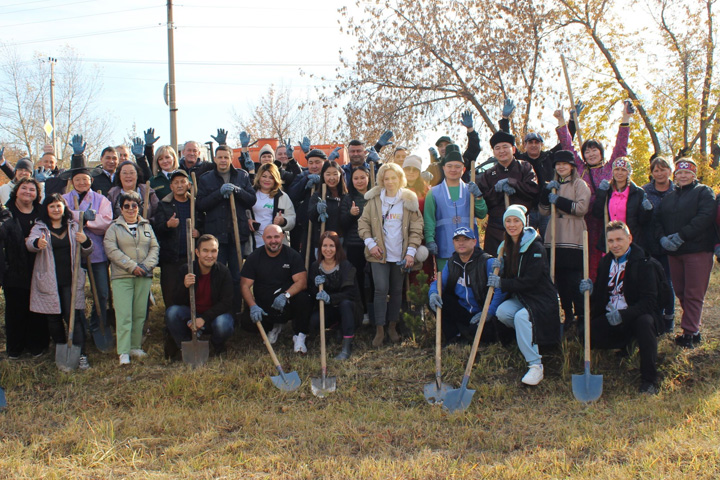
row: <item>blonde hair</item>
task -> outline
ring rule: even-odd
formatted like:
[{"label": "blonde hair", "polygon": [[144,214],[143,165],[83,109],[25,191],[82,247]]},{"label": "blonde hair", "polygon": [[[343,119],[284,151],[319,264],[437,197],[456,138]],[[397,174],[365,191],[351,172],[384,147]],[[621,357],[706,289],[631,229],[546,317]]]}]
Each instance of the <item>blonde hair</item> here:
[{"label": "blonde hair", "polygon": [[154,166],[156,171],[160,169],[159,164],[159,159],[166,154],[170,154],[173,160],[172,171],[177,170],[179,166],[178,156],[173,147],[168,145],[159,147],[155,155],[155,164]]},{"label": "blonde hair", "polygon": [[402,167],[395,163],[386,163],[382,166],[381,166],[377,173],[377,185],[384,189],[384,179],[385,173],[389,170],[393,171],[398,177],[400,181],[399,188],[405,188],[407,185],[407,180],[404,172]]},{"label": "blonde hair", "polygon": [[263,173],[268,172],[272,175],[275,184],[269,193],[269,195],[271,198],[276,196],[282,186],[282,182],[278,168],[272,163],[268,163],[260,166],[256,172],[254,177],[253,186],[256,191],[261,190],[260,184],[260,180]]}]

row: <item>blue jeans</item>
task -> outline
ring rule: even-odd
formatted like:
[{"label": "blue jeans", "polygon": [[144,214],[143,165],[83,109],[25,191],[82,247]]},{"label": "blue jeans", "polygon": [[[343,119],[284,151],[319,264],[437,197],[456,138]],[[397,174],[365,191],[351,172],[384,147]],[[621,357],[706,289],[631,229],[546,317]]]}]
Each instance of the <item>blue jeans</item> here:
[{"label": "blue jeans", "polygon": [[[107,320],[107,307],[109,296],[109,288],[108,261],[91,263],[91,266],[94,278],[100,310],[102,317],[102,321],[106,328],[108,327]],[[99,319],[97,313],[97,307],[93,306],[89,324],[89,328],[91,332],[98,330],[99,324]]]},{"label": "blue jeans", "polygon": [[529,366],[541,364],[541,357],[539,353],[538,345],[532,343],[532,331],[533,327],[527,311],[515,296],[501,303],[496,312],[497,319],[508,327],[515,329],[517,343],[520,350]]},{"label": "blue jeans", "polygon": [[[191,330],[188,326],[191,316],[189,307],[181,305],[173,305],[166,310],[165,319],[167,328],[178,347],[181,347],[181,342],[191,340]],[[233,317],[229,312],[218,316],[212,319],[205,319],[205,324],[202,330],[204,334],[209,331],[211,334],[211,341],[213,345],[218,346],[223,345],[232,335],[234,331],[234,321]]]}]

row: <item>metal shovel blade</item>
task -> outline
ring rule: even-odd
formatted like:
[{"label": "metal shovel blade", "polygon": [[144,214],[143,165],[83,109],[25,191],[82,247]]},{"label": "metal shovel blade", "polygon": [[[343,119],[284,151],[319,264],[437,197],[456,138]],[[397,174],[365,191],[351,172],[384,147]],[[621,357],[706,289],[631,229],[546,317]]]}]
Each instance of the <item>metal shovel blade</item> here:
[{"label": "metal shovel blade", "polygon": [[585,374],[572,374],[572,388],[575,398],[580,401],[586,403],[595,401],[602,395],[603,381],[603,375],[591,375],[589,362],[585,362]]},{"label": "metal shovel blade", "polygon": [[1,386],[0,389],[0,410],[5,408],[7,407],[7,403],[4,389]]},{"label": "metal shovel blade", "polygon": [[295,371],[287,373],[284,373],[281,367],[278,366],[279,375],[270,377],[274,385],[279,389],[285,391],[293,391],[300,387],[301,383],[299,376]]},{"label": "metal shovel blade", "polygon": [[450,391],[451,387],[450,385],[441,382],[439,389],[438,386],[438,382],[432,382],[424,386],[424,395],[427,402],[431,404],[443,404],[446,398],[448,391]]},{"label": "metal shovel blade", "polygon": [[60,344],[56,344],[56,350],[55,361],[58,368],[64,372],[71,372],[78,368],[81,351],[80,346],[76,345]]},{"label": "metal shovel blade", "polygon": [[475,390],[467,389],[466,385],[464,385],[459,388],[450,390],[446,393],[444,402],[443,403],[443,407],[451,413],[458,411],[463,411],[467,409],[472,400]]},{"label": "metal shovel blade", "polygon": [[327,393],[333,393],[336,389],[336,377],[322,377],[318,378],[311,378],[311,390],[314,396],[321,398],[324,398]]},{"label": "metal shovel blade", "polygon": [[115,345],[114,338],[112,331],[108,325],[106,325],[101,321],[98,329],[92,332],[95,346],[103,353],[107,353],[113,350]]},{"label": "metal shovel blade", "polygon": [[185,341],[181,342],[181,349],[183,362],[192,366],[192,368],[196,368],[207,363],[209,356],[209,341],[201,341],[196,339],[189,341]]}]

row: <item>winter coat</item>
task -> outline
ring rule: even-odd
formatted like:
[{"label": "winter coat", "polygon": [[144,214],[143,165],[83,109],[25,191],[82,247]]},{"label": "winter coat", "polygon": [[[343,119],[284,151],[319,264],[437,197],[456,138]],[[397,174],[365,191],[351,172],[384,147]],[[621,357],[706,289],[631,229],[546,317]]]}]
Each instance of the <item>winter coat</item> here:
[{"label": "winter coat", "polygon": [[[386,254],[385,241],[382,226],[382,220],[383,216],[381,194],[383,187],[379,185],[366,192],[365,196],[367,203],[358,223],[358,233],[363,242],[369,238],[373,238],[382,251],[383,258],[379,260],[370,253],[369,249],[365,246],[365,257],[368,262],[386,263]],[[400,188],[399,193],[403,201],[403,209],[402,228],[403,236],[402,253],[406,254],[408,247],[417,248],[421,244],[423,237],[423,217],[420,213],[417,197],[410,189]]]},{"label": "winter coat", "polygon": [[282,184],[282,189],[287,192],[294,181],[297,175],[302,174],[302,169],[298,163],[295,159],[290,159],[284,166],[280,161],[276,160],[274,162],[280,173]]},{"label": "winter coat", "polygon": [[170,181],[164,172],[158,170],[158,173],[150,179],[150,185],[155,194],[157,198],[162,199],[167,195],[172,193],[170,187]]},{"label": "winter coat", "polygon": [[[5,271],[3,278],[3,287],[8,288],[19,288],[30,289],[33,268],[34,264],[35,254],[28,251],[25,245],[25,239],[19,220],[12,217],[17,215],[18,210],[14,203],[9,203],[7,208],[3,208],[0,212],[0,219],[2,219],[2,223],[0,223],[0,240],[3,244]],[[33,212],[36,220],[39,216],[39,207],[36,207]]]},{"label": "winter coat", "polygon": [[[329,188],[326,194],[325,201],[327,205],[327,213],[328,217],[325,223],[325,231],[334,231],[342,237],[343,235],[340,222],[340,206],[342,199],[345,195],[338,197],[332,197]],[[311,197],[308,207],[308,217],[312,223],[314,228],[312,245],[317,245],[317,240],[319,237],[320,225],[319,214],[317,210],[317,205],[321,198],[321,193],[320,186]]]},{"label": "winter coat", "polygon": [[702,252],[710,252],[714,251],[715,235],[713,225],[716,215],[716,208],[715,196],[711,188],[696,181],[683,187],[675,184],[673,191],[665,196],[660,203],[657,214],[658,222],[656,226],[656,242],[662,237],[677,233],[684,242],[675,252],[662,251],[670,256]]},{"label": "winter coat", "polygon": [[[645,191],[629,180],[627,186],[629,192],[626,207],[626,223],[637,244],[641,244],[643,239],[643,228],[650,224],[653,212],[644,208],[642,204],[646,197]],[[592,211],[593,216],[598,219],[604,221],[609,196],[607,194],[613,192],[612,186],[610,190],[597,190],[595,200],[593,204]],[[605,235],[600,235],[598,240],[597,247],[600,251],[605,251]]]},{"label": "winter coat", "polygon": [[[289,195],[281,190],[280,189],[273,199],[273,203],[272,218],[274,219],[277,214],[281,211],[283,212],[283,217],[286,221],[285,225],[281,227],[285,235],[283,242],[285,245],[290,246],[289,233],[296,225],[296,214],[295,209],[290,199]],[[249,210],[254,220],[255,216],[253,210]]]},{"label": "winter coat", "polygon": [[[210,284],[212,305],[209,309],[202,313],[202,318],[208,322],[220,315],[227,313],[231,313],[233,301],[233,287],[232,278],[229,269],[224,265],[216,262],[210,270]],[[184,286],[184,278],[188,272],[188,264],[181,266],[178,275],[178,279],[173,296],[173,305],[180,305],[189,306],[189,289]],[[200,270],[198,262],[196,259],[193,263],[193,271],[197,278]]]},{"label": "winter coat", "polygon": [[330,305],[337,307],[343,300],[349,300],[355,304],[354,311],[356,315],[356,320],[359,320],[359,314],[363,311],[355,267],[347,260],[343,260],[339,265],[339,275],[335,278],[329,278],[335,274],[326,274],[320,271],[320,261],[313,262],[310,266],[308,274],[308,292],[314,301],[319,289],[315,284],[315,279],[318,275],[322,275],[326,276],[326,281],[323,287],[330,297]]},{"label": "winter coat", "polygon": [[[62,314],[56,275],[55,261],[50,237],[51,233],[46,224],[38,220],[33,227],[25,242],[26,249],[36,254],[32,276],[30,296],[30,311],[43,314]],[[85,279],[85,270],[81,268],[77,273],[75,309],[85,309],[85,297],[84,293]],[[75,235],[79,227],[75,221],[69,221],[66,235],[69,239],[71,248],[71,268],[74,268],[74,262],[77,246]],[[35,246],[35,242],[43,235],[49,240],[46,248],[40,249]],[[93,249],[92,240],[87,248],[81,248],[81,255],[86,258],[90,255]]]},{"label": "winter coat", "polygon": [[[177,202],[171,192],[161,200],[159,205],[153,226],[160,247],[159,260],[160,263],[175,263],[186,260],[180,257],[180,252],[186,249],[180,246],[180,229],[185,229],[186,225],[181,222],[174,228],[167,227],[167,221],[174,215],[178,215]],[[203,216],[198,214],[196,205],[195,229],[202,233],[203,230]]]},{"label": "winter coat", "polygon": [[184,157],[179,161],[179,169],[184,170],[192,182],[192,173],[195,173],[196,177],[197,178],[210,171],[215,170],[215,165],[213,162],[203,161],[198,160],[193,167],[187,167]]},{"label": "winter coat", "polygon": [[[309,173],[306,169],[301,174],[297,175],[291,185],[287,190],[295,208],[296,216],[296,224],[304,227],[308,222],[308,210],[312,189],[306,189]],[[316,184],[315,189],[319,188]]]},{"label": "winter coat", "polygon": [[515,189],[515,194],[510,196],[510,204],[522,204],[530,211],[535,203],[540,190],[535,172],[531,164],[526,162],[513,159],[506,169],[498,163],[483,173],[478,180],[478,184],[487,205],[490,224],[496,228],[505,228],[502,224],[502,217],[505,211],[505,193],[495,191],[495,185],[502,179],[508,179],[508,184]]},{"label": "winter coat", "polygon": [[[117,218],[121,216],[120,196],[122,192],[122,187],[118,186],[114,186],[110,190],[107,195],[113,209],[113,217]],[[148,211],[147,216],[143,215],[144,211],[144,205],[140,206],[139,214],[143,216],[152,222],[153,221],[158,209],[159,200],[153,189],[151,187],[149,195],[149,199],[150,205]],[[145,189],[148,187],[143,183],[138,183],[136,192],[139,194],[143,202],[145,201]]]},{"label": "winter coat", "polygon": [[[554,149],[541,151],[539,156],[533,160],[526,152],[516,152],[514,156],[518,160],[526,161],[532,165],[537,177],[537,183],[542,188],[548,182],[554,178],[554,168],[553,163]],[[501,130],[507,133],[511,133],[509,119],[503,118],[499,120],[498,124]]]},{"label": "winter coat", "polygon": [[[586,228],[584,217],[590,206],[589,202],[591,194],[589,187],[578,175],[577,170],[573,168],[570,176],[565,182],[561,182],[558,176],[554,178],[560,183],[560,189],[556,192],[559,197],[556,203],[556,224],[555,228],[556,238],[556,248],[582,249],[582,242],[583,232]],[[540,196],[539,211],[544,216],[550,215],[551,209],[549,199],[550,189],[543,188]],[[544,244],[547,248],[551,245],[553,233],[549,225],[546,231]]]},{"label": "winter coat", "polygon": [[[501,282],[501,290],[508,295],[516,297],[528,312],[533,329],[533,343],[541,345],[557,343],[560,339],[560,324],[557,291],[549,275],[549,264],[539,235],[532,227],[526,227],[520,242],[518,272],[508,272],[508,260],[509,252],[503,253],[505,267]],[[503,248],[506,242],[502,242],[499,248]]]},{"label": "winter coat", "polygon": [[[91,187],[93,191],[100,192],[107,197],[111,189],[115,186],[114,183],[115,176],[111,179],[104,171],[100,164],[91,170],[90,174],[93,179]],[[140,156],[135,156],[135,162],[140,171],[137,181],[139,185],[144,183],[152,177],[148,161],[152,162],[153,154],[153,146],[145,146],[145,154]],[[84,159],[82,160],[77,160],[71,164],[79,164],[88,165]],[[117,170],[114,174],[117,175]]]},{"label": "winter coat", "polygon": [[658,208],[660,203],[665,196],[674,190],[674,184],[670,180],[670,186],[667,191],[661,192],[656,189],[655,181],[653,180],[642,187],[646,194],[648,199],[653,205],[652,216],[650,222],[647,227],[643,229],[643,238],[641,242],[644,249],[653,255],[664,255],[658,238],[654,237],[658,227]]},{"label": "winter coat", "polygon": [[[211,170],[201,176],[198,180],[197,209],[205,215],[204,233],[212,234],[217,238],[220,244],[229,244],[233,242],[233,220],[231,216],[230,200],[224,197],[220,191],[222,186],[225,182],[217,170]],[[256,201],[256,195],[246,172],[235,168],[231,166],[229,183],[240,187],[240,192],[234,194],[236,209],[236,216],[241,241],[246,241],[250,233],[246,210],[252,208]]]},{"label": "winter coat", "polygon": [[[358,247],[364,244],[358,233],[358,221],[362,214],[367,201],[362,194],[353,189],[351,192],[344,196],[340,204],[340,225],[343,232],[343,244],[345,247],[352,246]],[[350,212],[353,202],[360,210],[358,216],[353,216]]]},{"label": "winter coat", "polygon": [[128,278],[135,278],[133,272],[140,262],[151,271],[158,264],[159,250],[159,245],[149,221],[138,215],[137,236],[132,236],[124,217],[120,216],[109,226],[104,239],[104,246],[106,254],[111,263],[111,279]]},{"label": "winter coat", "polygon": [[84,233],[92,240],[94,247],[89,259],[90,263],[98,263],[107,261],[103,246],[104,235],[113,219],[112,207],[110,201],[104,196],[91,190],[87,192],[82,201],[78,206],[78,210],[75,210],[75,202],[79,197],[77,191],[73,190],[63,196],[70,207],[75,222],[79,222],[79,211],[85,211],[89,208],[96,212],[96,216],[95,220],[86,222],[84,228]]}]

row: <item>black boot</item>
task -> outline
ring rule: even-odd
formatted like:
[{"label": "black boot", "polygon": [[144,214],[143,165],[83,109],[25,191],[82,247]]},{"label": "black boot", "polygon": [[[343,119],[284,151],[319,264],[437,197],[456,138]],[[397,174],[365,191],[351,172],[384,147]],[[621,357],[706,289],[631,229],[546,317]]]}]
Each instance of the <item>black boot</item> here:
[{"label": "black boot", "polygon": [[347,360],[351,355],[353,338],[343,338],[342,345],[342,351],[334,358],[337,360]]}]

